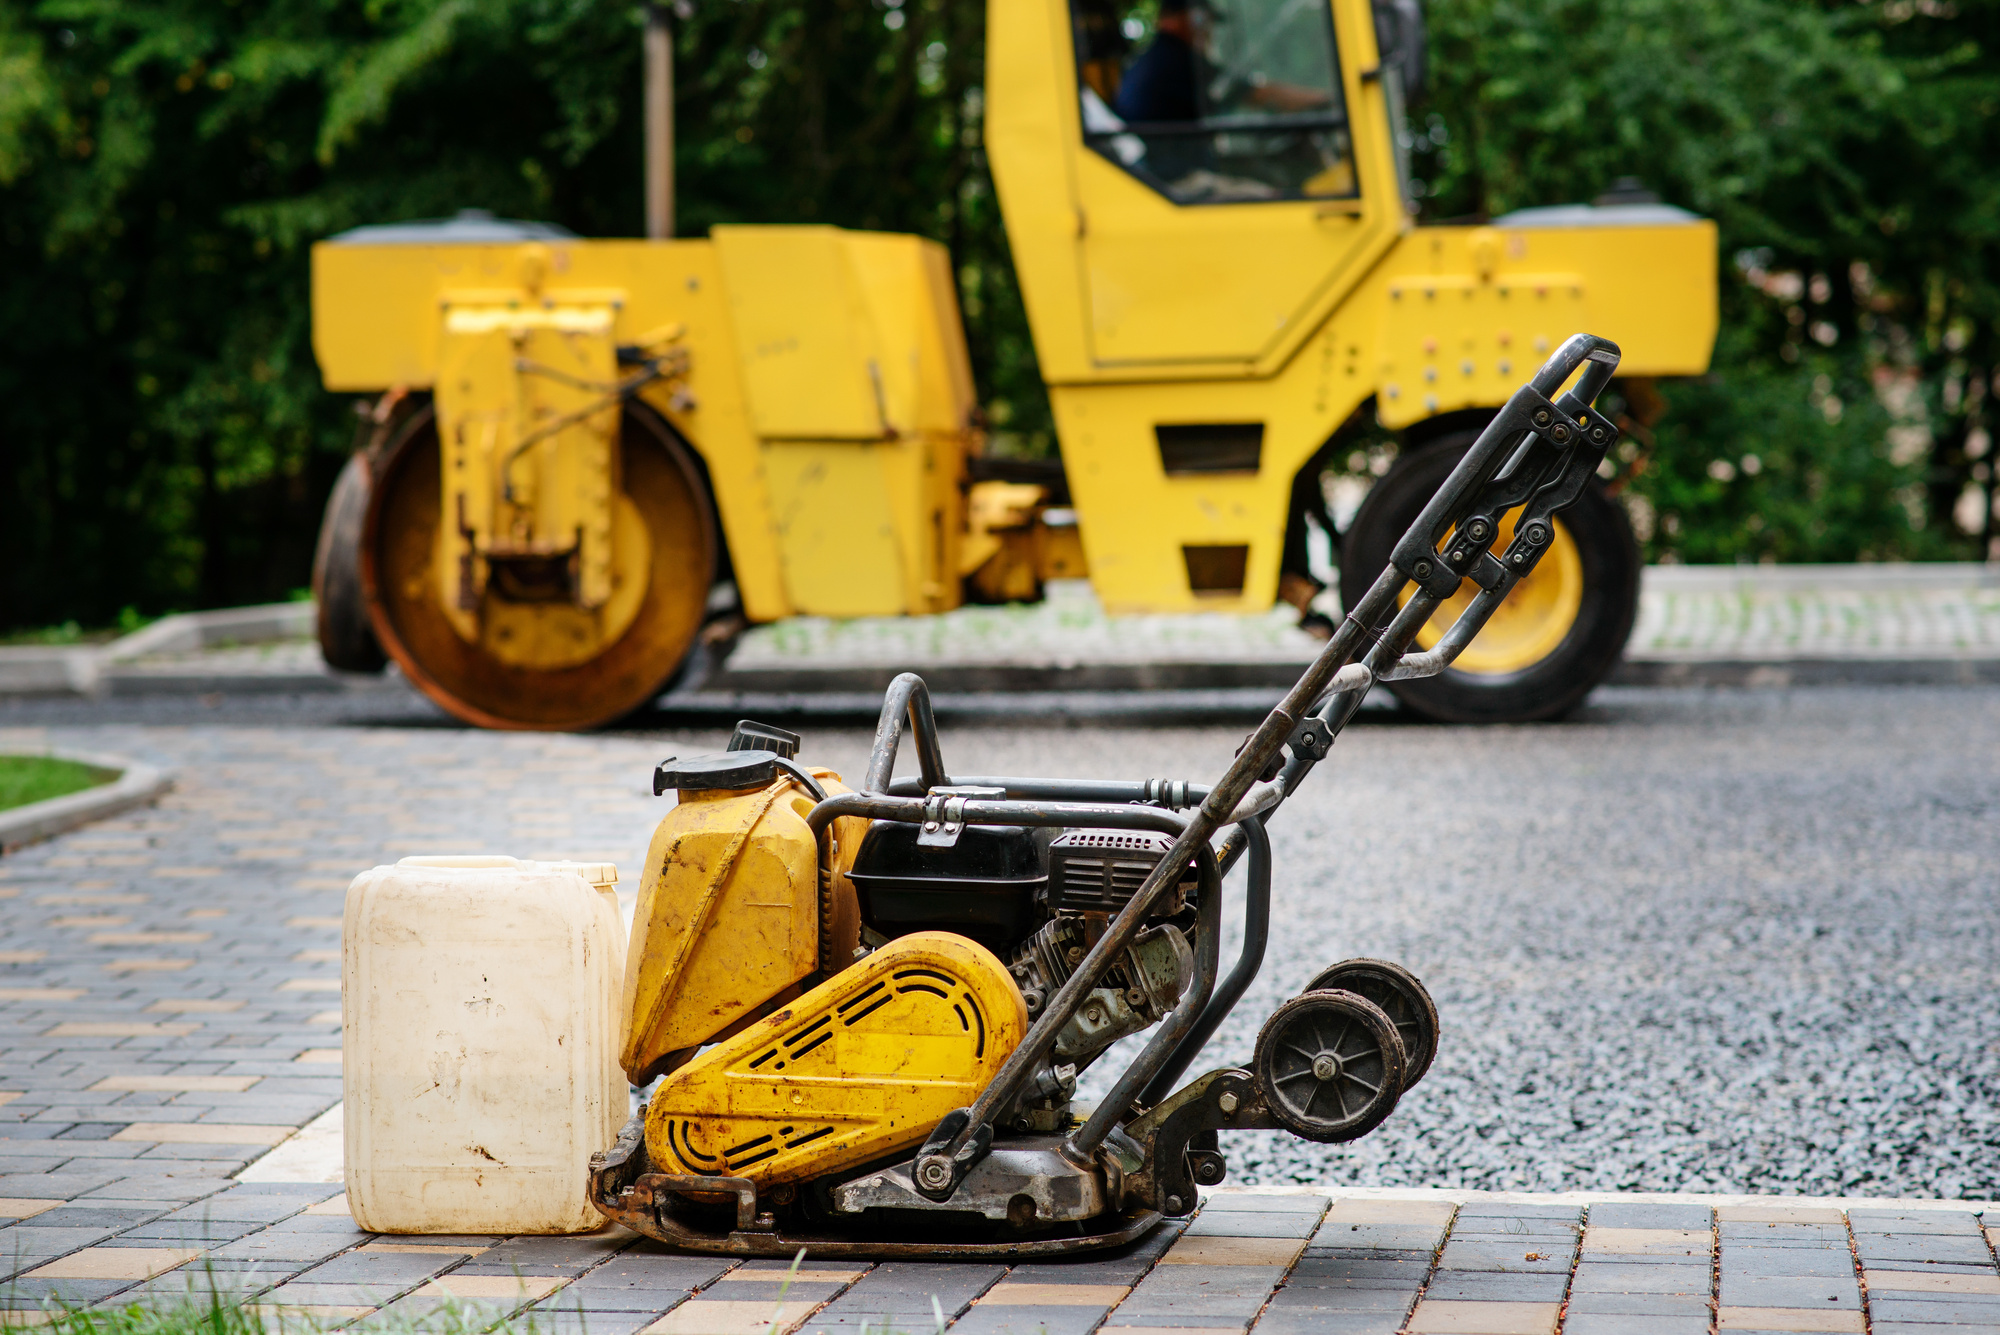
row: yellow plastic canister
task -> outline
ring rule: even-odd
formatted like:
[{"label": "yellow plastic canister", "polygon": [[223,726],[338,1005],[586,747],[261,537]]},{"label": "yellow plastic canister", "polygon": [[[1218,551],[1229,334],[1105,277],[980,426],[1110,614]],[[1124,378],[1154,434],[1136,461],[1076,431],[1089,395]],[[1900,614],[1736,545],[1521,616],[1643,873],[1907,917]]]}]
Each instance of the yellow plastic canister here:
[{"label": "yellow plastic canister", "polygon": [[584,1232],[604,1223],[587,1199],[587,1158],[610,1144],[629,1111],[628,1087],[617,1062],[624,944],[611,864],[532,862],[497,856],[409,858],[362,873],[348,888],[343,927],[343,976],[345,1177],[349,1208],[360,1228],[383,1233],[519,1234]]},{"label": "yellow plastic canister", "polygon": [[[869,822],[863,817],[842,817],[831,828],[833,876],[827,928],[834,958],[821,961],[818,849],[806,819],[816,802],[797,781],[782,777],[756,790],[687,790],[657,826],[648,851],[629,943],[623,998],[626,1029],[621,1062],[634,1085],[679,1067],[699,1047],[750,1023],[806,989],[817,972],[831,974],[851,963],[861,924],[848,872]],[[809,771],[829,796],[849,792],[834,771],[818,767]]]}]

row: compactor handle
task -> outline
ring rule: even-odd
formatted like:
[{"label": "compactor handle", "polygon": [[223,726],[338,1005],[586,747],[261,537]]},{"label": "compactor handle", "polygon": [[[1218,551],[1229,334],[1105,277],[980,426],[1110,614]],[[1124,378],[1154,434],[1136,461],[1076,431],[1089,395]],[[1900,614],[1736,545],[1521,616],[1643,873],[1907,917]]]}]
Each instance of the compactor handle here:
[{"label": "compactor handle", "polygon": [[1602,390],[1616,370],[1622,355],[1617,345],[1607,339],[1586,333],[1577,333],[1565,340],[1534,375],[1530,383],[1543,397],[1552,397],[1582,364],[1589,363],[1574,392],[1583,406],[1588,407]]},{"label": "compactor handle", "polygon": [[916,737],[923,790],[951,785],[944,767],[928,688],[919,675],[905,671],[892,681],[885,695],[863,789],[878,796],[889,791],[906,718]]},{"label": "compactor handle", "polygon": [[[1436,561],[1437,547],[1447,530],[1466,517],[1471,506],[1497,474],[1513,468],[1537,435],[1547,436],[1560,448],[1568,449],[1580,429],[1575,419],[1586,412],[1619,365],[1620,353],[1615,343],[1594,335],[1579,333],[1567,338],[1527,383],[1517,390],[1475,441],[1392,551],[1391,564],[1401,575],[1442,600],[1456,591],[1460,574]],[[1580,367],[1584,371],[1576,387],[1555,403],[1550,398]]]}]

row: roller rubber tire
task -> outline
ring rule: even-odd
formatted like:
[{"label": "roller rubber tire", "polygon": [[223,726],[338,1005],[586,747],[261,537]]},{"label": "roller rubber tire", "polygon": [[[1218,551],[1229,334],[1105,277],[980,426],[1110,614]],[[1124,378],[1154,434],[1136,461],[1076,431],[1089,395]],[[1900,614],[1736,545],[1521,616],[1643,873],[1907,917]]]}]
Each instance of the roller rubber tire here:
[{"label": "roller rubber tire", "polygon": [[[1387,684],[1404,707],[1425,719],[1456,723],[1506,723],[1557,719],[1575,708],[1615,667],[1629,638],[1637,610],[1641,564],[1637,543],[1624,510],[1593,477],[1575,503],[1556,516],[1577,546],[1583,573],[1582,601],[1567,634],[1549,654],[1521,670],[1502,674],[1479,674],[1451,668],[1435,677]],[[1370,491],[1342,539],[1340,586],[1344,606],[1355,606],[1387,564],[1391,550],[1478,435],[1470,430],[1446,435],[1399,458]]]},{"label": "roller rubber tire", "polygon": [[366,457],[358,452],[350,457],[338,476],[327,503],[316,546],[312,583],[317,613],[317,634],[324,659],[334,669],[359,673],[380,673],[388,660],[372,629],[360,577],[360,546],[369,503],[371,477]]}]

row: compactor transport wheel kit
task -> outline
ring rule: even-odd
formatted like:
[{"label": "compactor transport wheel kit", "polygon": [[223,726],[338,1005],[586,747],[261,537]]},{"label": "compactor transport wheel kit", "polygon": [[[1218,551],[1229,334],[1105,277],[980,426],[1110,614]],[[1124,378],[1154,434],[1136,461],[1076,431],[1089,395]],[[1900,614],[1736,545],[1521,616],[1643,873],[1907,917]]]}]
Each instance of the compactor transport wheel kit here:
[{"label": "compactor transport wheel kit", "polygon": [[[1251,1065],[1181,1078],[1261,965],[1272,874],[1265,826],[1322,760],[1371,687],[1432,681],[1478,647],[1473,636],[1564,547],[1557,516],[1579,502],[1618,432],[1593,407],[1619,360],[1613,344],[1581,333],[1567,341],[1430,489],[1319,656],[1213,784],[949,774],[922,680],[904,673],[888,689],[867,771],[853,783],[801,761],[797,735],[745,720],[722,754],[669,758],[655,770],[654,791],[680,793],[649,846],[628,955],[622,1067],[635,1084],[657,1079],[644,1106],[590,1166],[590,1198],[601,1214],[676,1247],[732,1255],[1010,1258],[1114,1247],[1198,1206],[1199,1188],[1227,1177],[1220,1131],[1280,1130],[1323,1143],[1353,1140],[1382,1124],[1433,1063],[1438,1014],[1422,982],[1393,962],[1354,958],[1329,967],[1263,1023]],[[435,456],[419,419],[382,468],[366,553],[390,596],[375,629],[401,662],[418,637],[452,634],[394,598],[393,580],[421,570],[435,518]],[[653,532],[683,569],[712,559],[688,469],[643,424],[624,441],[627,483],[656,516],[681,516],[688,528]],[[447,654],[456,674],[430,673],[460,712],[512,702],[505,677]],[[1242,952],[1225,975],[1220,958],[1223,877],[1240,861],[1247,869]],[[634,631],[662,643],[690,634],[699,600],[670,586]],[[1078,1073],[1135,1035],[1140,1047],[1094,1106],[1076,1101]],[[905,731],[913,737],[918,775],[893,777]]]},{"label": "compactor transport wheel kit", "polygon": [[1254,1060],[1258,1088],[1273,1116],[1287,1129],[1307,1140],[1336,1143],[1357,1139],[1381,1124],[1394,1109],[1407,1083],[1407,1056],[1395,1026],[1383,1009],[1352,992],[1316,989],[1280,1005],[1260,1030]]},{"label": "compactor transport wheel kit", "polygon": [[1353,959],[1326,968],[1309,983],[1303,992],[1344,991],[1361,997],[1377,1006],[1397,1029],[1407,1059],[1404,1088],[1412,1087],[1422,1079],[1434,1059],[1438,1041],[1438,1019],[1435,1004],[1421,981],[1405,967],[1385,960]]}]

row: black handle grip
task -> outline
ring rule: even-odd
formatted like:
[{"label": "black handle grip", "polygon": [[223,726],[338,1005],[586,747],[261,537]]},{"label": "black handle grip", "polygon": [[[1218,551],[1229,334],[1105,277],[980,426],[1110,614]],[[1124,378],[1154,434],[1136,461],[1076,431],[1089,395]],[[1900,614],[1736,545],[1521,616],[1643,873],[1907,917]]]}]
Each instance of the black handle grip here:
[{"label": "black handle grip", "polygon": [[1588,407],[1615,372],[1621,357],[1620,349],[1610,340],[1586,333],[1577,333],[1565,340],[1534,375],[1530,383],[1545,397],[1550,397],[1586,362],[1590,362],[1574,393]]},{"label": "black handle grip", "polygon": [[[1577,415],[1588,409],[1616,370],[1621,356],[1617,345],[1601,337],[1579,332],[1565,340],[1526,384],[1514,395],[1482,432],[1392,551],[1391,563],[1406,576],[1443,598],[1456,588],[1458,577],[1435,563],[1436,546],[1525,438],[1552,426],[1560,440],[1568,429],[1551,420],[1557,412]],[[1551,405],[1551,397],[1580,367],[1584,371],[1575,389],[1563,397],[1562,405]]]}]

